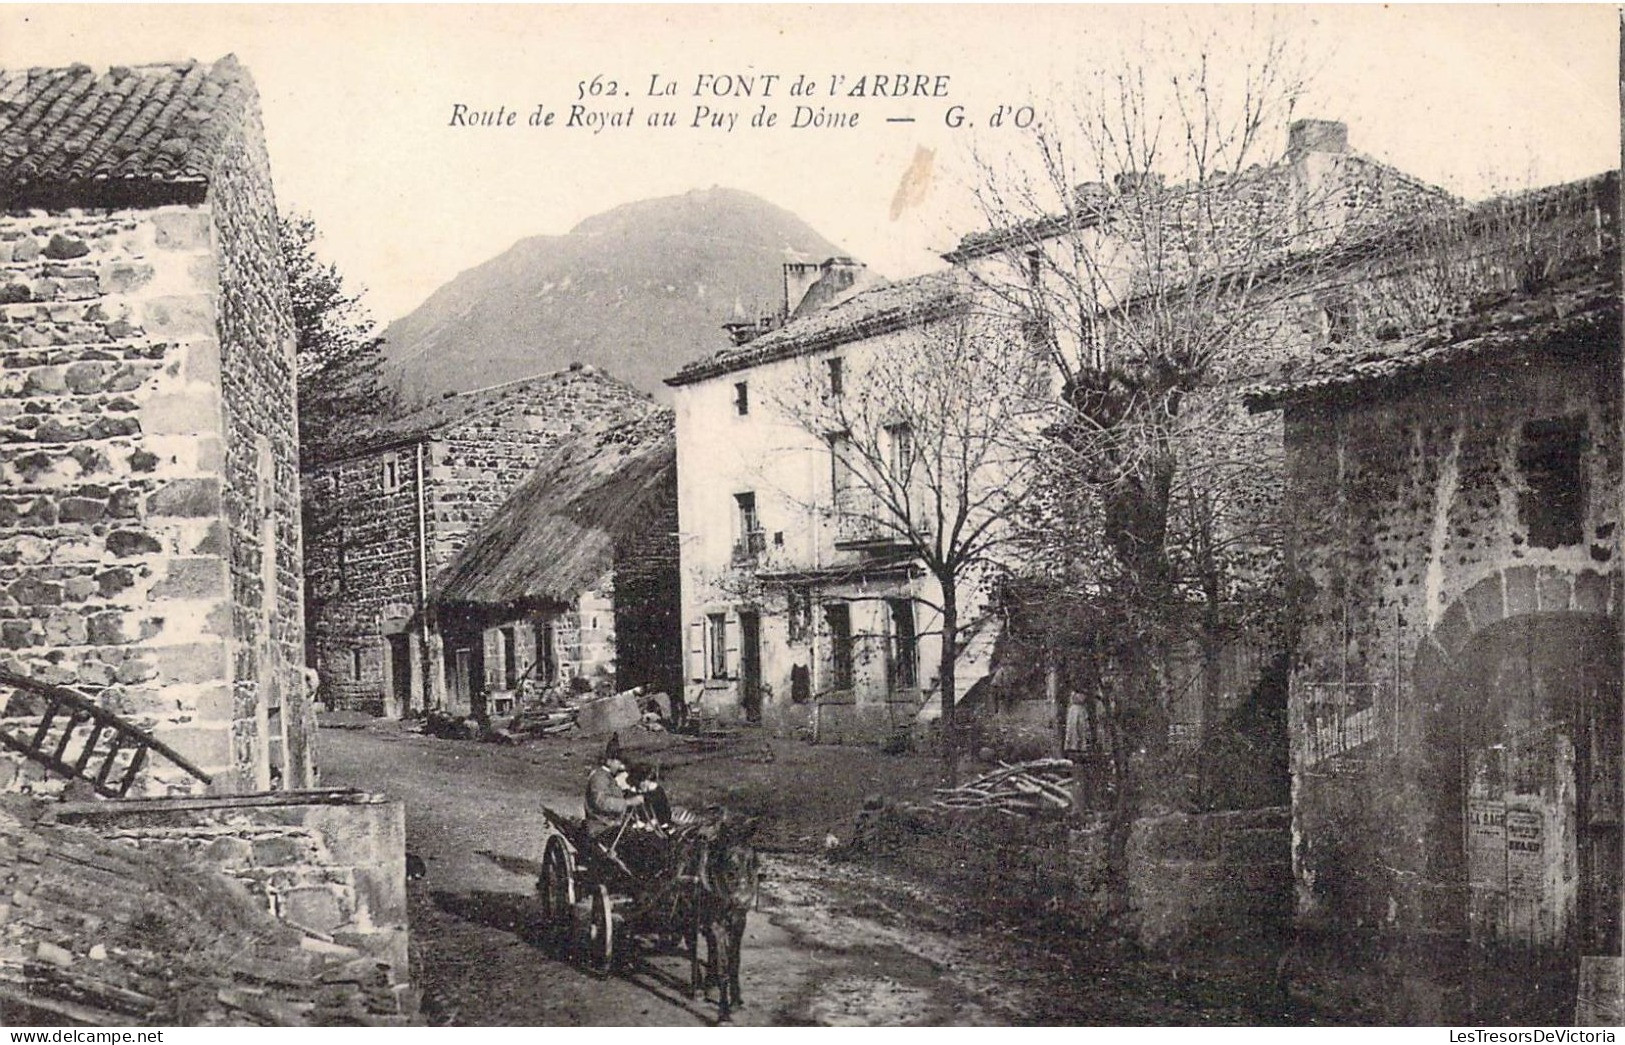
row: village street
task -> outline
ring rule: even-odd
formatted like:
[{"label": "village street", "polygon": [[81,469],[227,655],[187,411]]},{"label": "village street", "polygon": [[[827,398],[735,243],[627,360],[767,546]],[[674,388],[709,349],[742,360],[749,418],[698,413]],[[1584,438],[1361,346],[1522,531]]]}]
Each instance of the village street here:
[{"label": "village street", "polygon": [[[1242,1024],[1283,1021],[1257,968],[1209,966],[1201,976],[1133,953],[1093,952],[1076,939],[1050,938],[978,916],[966,902],[856,863],[833,861],[771,827],[765,831],[763,896],[744,941],[742,985],[747,1006],[734,1017],[742,1025]],[[414,949],[414,981],[424,992],[424,1015],[435,1025],[703,1025],[715,1020],[715,1006],[685,997],[686,960],[659,955],[626,974],[604,979],[575,964],[555,959],[538,943],[534,883],[543,849],[542,805],[576,813],[588,755],[585,742],[509,747],[435,739],[380,720],[365,728],[323,729],[320,750],[323,785],[378,789],[405,801],[409,850],[425,860],[426,878],[409,883]],[[822,757],[851,773],[854,751],[779,742],[780,758],[771,765],[715,761],[672,770],[667,778],[677,798],[712,788],[705,772],[778,775],[790,786]],[[898,773],[907,778],[909,763],[891,760]]]},{"label": "village street", "polygon": [[[374,729],[324,729],[320,746],[323,783],[383,790],[406,803],[409,850],[425,860],[427,876],[410,884],[414,939],[414,979],[425,992],[425,1015],[434,1023],[465,1025],[696,1025],[715,1020],[715,1006],[685,998],[686,960],[676,956],[658,956],[630,974],[602,979],[582,967],[552,958],[536,943],[534,886],[545,839],[541,807],[579,813],[583,775],[575,749],[513,748],[440,740],[381,724]],[[875,876],[820,868],[817,857],[774,855],[768,858],[761,913],[750,920],[742,966],[746,1008],[734,1017],[741,1024],[998,1024],[1024,1021],[1036,1010],[1018,986],[997,983],[998,956],[902,914],[896,904],[910,902],[895,884],[878,889]],[[917,895],[910,906],[928,911],[934,904]]]}]

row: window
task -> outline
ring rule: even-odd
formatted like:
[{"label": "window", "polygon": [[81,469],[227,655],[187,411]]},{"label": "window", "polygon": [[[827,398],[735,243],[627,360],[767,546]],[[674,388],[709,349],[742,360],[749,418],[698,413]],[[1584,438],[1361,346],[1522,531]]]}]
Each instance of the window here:
[{"label": "window", "polygon": [[805,586],[791,586],[787,594],[787,620],[788,642],[798,644],[806,642],[812,625],[812,590]]},{"label": "window", "polygon": [[735,495],[737,536],[734,551],[735,559],[753,558],[765,550],[765,535],[762,530],[757,513],[756,498],[754,492],[743,492]]},{"label": "window", "polygon": [[850,690],[853,684],[853,647],[851,627],[850,606],[845,603],[831,603],[824,606],[825,619],[830,638],[829,689],[838,690]]},{"label": "window", "polygon": [[339,593],[346,593],[349,589],[350,571],[351,567],[350,558],[350,550],[342,546],[338,549],[337,558],[337,589]]},{"label": "window", "polygon": [[382,479],[384,491],[389,494],[398,491],[401,487],[399,460],[396,455],[390,454],[384,458],[382,468]]},{"label": "window", "polygon": [[1028,285],[1035,290],[1041,288],[1043,272],[1042,268],[1043,260],[1042,252],[1037,248],[1032,248],[1026,252],[1025,257]]},{"label": "window", "polygon": [[912,469],[914,461],[913,435],[911,426],[904,424],[887,427],[890,444],[890,465],[893,477],[898,480],[906,480]]},{"label": "window", "polygon": [[913,601],[909,599],[887,599],[892,638],[891,661],[893,689],[899,690],[916,688],[918,684],[918,648]]},{"label": "window", "polygon": [[850,462],[850,435],[845,432],[836,432],[826,437],[831,451],[831,486],[832,496],[838,500],[843,492],[850,487],[852,478]]},{"label": "window", "polygon": [[843,392],[843,360],[839,357],[835,357],[826,361],[829,383],[829,391],[832,396],[840,396]]},{"label": "window", "polygon": [[363,680],[364,652],[360,647],[351,649],[351,658],[352,680],[358,682]]},{"label": "window", "polygon": [[748,386],[746,382],[739,382],[734,385],[735,395],[734,403],[737,414],[741,416],[747,415],[749,411]]},{"label": "window", "polygon": [[1580,544],[1583,538],[1583,519],[1585,496],[1581,463],[1585,440],[1585,419],[1580,416],[1530,422],[1523,427],[1517,462],[1526,487],[1520,498],[1519,510],[1532,547],[1555,548]]},{"label": "window", "polygon": [[726,636],[726,614],[719,613],[708,615],[706,628],[707,678],[722,680],[728,679]]}]

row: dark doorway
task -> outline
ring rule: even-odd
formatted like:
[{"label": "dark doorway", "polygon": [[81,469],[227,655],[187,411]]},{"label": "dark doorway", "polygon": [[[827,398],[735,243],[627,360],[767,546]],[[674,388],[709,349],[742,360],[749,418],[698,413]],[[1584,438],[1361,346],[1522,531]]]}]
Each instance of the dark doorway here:
[{"label": "dark doorway", "polygon": [[1471,946],[1466,969],[1470,1019],[1531,1025],[1558,1021],[1572,1010],[1579,956],[1617,953],[1620,946],[1620,667],[1616,626],[1605,616],[1576,613],[1541,613],[1508,618],[1483,627],[1456,654],[1438,692],[1449,698],[1433,721],[1431,741],[1439,769],[1436,810],[1441,823],[1459,825],[1438,854],[1437,881],[1463,883],[1465,935]]},{"label": "dark doorway", "polygon": [[410,643],[408,634],[400,633],[387,636],[389,661],[391,704],[390,715],[398,716],[411,706],[410,701],[412,688]]},{"label": "dark doorway", "polygon": [[485,715],[485,677],[484,650],[477,637],[469,646],[454,649],[450,654],[452,705],[448,710],[452,713],[481,718]]},{"label": "dark doorway", "polygon": [[544,688],[553,685],[556,680],[557,671],[554,650],[554,630],[551,622],[539,621],[534,624],[535,644],[535,656],[530,671],[531,676]]},{"label": "dark doorway", "polygon": [[741,611],[739,615],[741,635],[740,664],[742,699],[747,721],[759,724],[762,716],[762,692],[760,634],[760,618],[757,612]]}]

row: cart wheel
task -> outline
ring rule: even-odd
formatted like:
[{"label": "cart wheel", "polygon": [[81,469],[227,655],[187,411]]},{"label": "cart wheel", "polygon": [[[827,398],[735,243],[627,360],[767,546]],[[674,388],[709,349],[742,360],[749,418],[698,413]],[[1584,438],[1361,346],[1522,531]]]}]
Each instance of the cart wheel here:
[{"label": "cart wheel", "polygon": [[614,920],[613,901],[606,886],[598,884],[593,893],[588,938],[588,960],[596,971],[607,974],[610,970],[615,957]]},{"label": "cart wheel", "polygon": [[575,895],[575,879],[573,858],[561,838],[556,835],[549,839],[545,848],[542,874],[537,887],[541,895],[546,939],[554,952],[561,955],[567,951],[572,937]]}]

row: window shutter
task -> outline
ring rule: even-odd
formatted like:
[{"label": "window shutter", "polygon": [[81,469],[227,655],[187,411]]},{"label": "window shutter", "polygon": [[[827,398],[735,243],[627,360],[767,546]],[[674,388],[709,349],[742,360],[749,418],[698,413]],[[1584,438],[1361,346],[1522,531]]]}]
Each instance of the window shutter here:
[{"label": "window shutter", "polygon": [[706,663],[704,643],[704,637],[705,625],[703,620],[696,622],[691,622],[689,626],[689,677],[692,681],[699,682],[705,680]]},{"label": "window shutter", "polygon": [[737,619],[731,618],[724,624],[727,672],[729,679],[738,679],[740,675],[740,626]]}]

